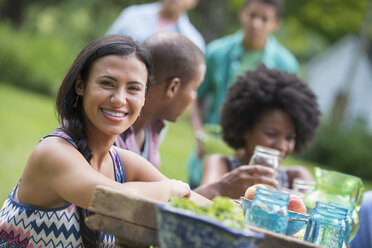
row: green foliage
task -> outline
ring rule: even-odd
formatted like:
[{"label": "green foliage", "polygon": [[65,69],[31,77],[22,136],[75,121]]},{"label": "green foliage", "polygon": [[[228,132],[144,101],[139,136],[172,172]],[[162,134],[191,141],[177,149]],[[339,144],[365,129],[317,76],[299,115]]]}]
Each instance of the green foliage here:
[{"label": "green foliage", "polygon": [[332,125],[326,124],[319,128],[316,138],[307,151],[303,154],[302,158],[308,160],[313,161],[317,163],[322,164],[330,169],[361,177],[361,178],[371,180],[372,178],[372,154],[371,150],[372,144],[372,134],[368,131],[363,123],[359,122],[354,122],[349,129],[345,129],[341,130]]},{"label": "green foliage", "polygon": [[366,10],[368,7],[369,0],[360,0],[356,1],[344,0],[285,0],[286,8],[286,16],[291,17],[296,19],[307,29],[317,33],[325,38],[330,42],[334,42],[351,32],[359,32]]},{"label": "green foliage", "polygon": [[297,18],[293,17],[287,17],[283,22],[279,30],[274,34],[276,38],[292,52],[300,62],[305,61],[310,58],[315,54],[319,53],[326,48],[330,44],[328,40],[323,36],[316,32],[312,30],[307,29]]},{"label": "green foliage", "polygon": [[208,217],[219,221],[226,226],[239,229],[244,229],[244,216],[242,210],[239,206],[234,203],[234,201],[229,198],[218,196],[213,199],[213,203],[205,206],[199,206],[190,200],[185,198],[181,198],[175,197],[171,198],[170,203],[171,206],[191,211],[198,214],[203,215]]},{"label": "green foliage", "polygon": [[0,39],[0,80],[26,89],[30,89],[42,93],[52,95],[56,92],[58,86],[72,61],[73,56],[75,56],[77,50],[66,44],[63,41],[48,35],[39,35],[35,36],[33,33],[25,31],[17,31],[8,25],[0,25],[0,35],[3,39]]},{"label": "green foliage", "polygon": [[33,20],[33,22],[26,22],[23,27],[25,29],[30,29],[40,32],[40,31],[65,39],[73,43],[78,43],[78,47],[83,47],[86,43],[103,35],[104,35],[110,26],[119,15],[122,10],[126,7],[135,4],[141,4],[151,2],[151,0],[130,0],[126,1],[118,0],[108,0],[104,1],[98,0],[83,0],[77,1],[69,0],[50,2],[42,2],[46,0],[33,0],[36,2],[28,7],[27,16],[27,20]]},{"label": "green foliage", "polygon": [[125,4],[118,0],[109,0],[104,2],[96,0],[72,1],[54,1],[34,0],[27,4],[27,9],[25,19],[26,20],[21,28],[17,29],[9,23],[4,22],[0,22],[0,35],[2,38],[0,41],[0,80],[15,85],[41,93],[51,95],[55,94],[59,85],[70,66],[80,50],[90,41],[103,35],[124,7],[130,4],[148,2],[150,1],[127,1]]}]

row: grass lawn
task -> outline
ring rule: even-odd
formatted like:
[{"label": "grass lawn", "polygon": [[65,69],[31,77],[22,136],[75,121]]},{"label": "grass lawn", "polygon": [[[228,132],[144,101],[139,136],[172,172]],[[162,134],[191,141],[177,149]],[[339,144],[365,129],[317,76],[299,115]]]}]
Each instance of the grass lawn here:
[{"label": "grass lawn", "polygon": [[49,98],[35,94],[31,94],[20,89],[11,87],[0,83],[0,121],[1,125],[0,134],[0,158],[1,162],[0,171],[0,202],[3,202],[6,197],[17,182],[20,177],[29,154],[40,138],[52,131],[56,127],[57,123],[54,112],[54,101]]},{"label": "grass lawn", "polygon": [[186,162],[189,155],[193,147],[193,132],[186,113],[180,117],[177,123],[168,123],[168,127],[167,134],[165,138],[160,147],[161,161],[160,171],[168,177],[188,182],[187,175],[186,166]]},{"label": "grass lawn", "polygon": [[[54,99],[25,91],[4,84],[0,84],[0,121],[1,125],[0,134],[0,161],[2,161],[0,168],[0,203],[2,203],[19,179],[25,164],[30,153],[40,138],[54,130],[57,126],[57,121],[54,109]],[[193,133],[190,126],[187,112],[175,123],[170,123],[167,135],[160,148],[162,163],[160,170],[169,177],[181,180],[187,182],[186,165],[187,158],[193,146]],[[312,169],[316,164],[298,160],[292,157],[290,157],[283,163],[287,165],[294,164],[300,164]],[[371,183],[364,181],[367,189],[372,189]]]}]

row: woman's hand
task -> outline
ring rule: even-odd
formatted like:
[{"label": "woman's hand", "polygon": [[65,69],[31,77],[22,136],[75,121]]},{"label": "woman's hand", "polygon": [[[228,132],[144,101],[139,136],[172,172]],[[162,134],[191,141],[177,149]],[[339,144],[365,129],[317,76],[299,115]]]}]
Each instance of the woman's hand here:
[{"label": "woman's hand", "polygon": [[171,196],[184,197],[189,198],[190,196],[191,191],[189,185],[179,180],[171,179],[163,181],[163,182],[167,183],[171,190]]},{"label": "woman's hand", "polygon": [[228,196],[233,198],[237,198],[244,195],[247,188],[253,185],[258,184],[265,184],[270,185],[276,188],[278,184],[277,180],[273,179],[273,176],[275,172],[274,170],[268,167],[260,165],[243,165],[227,173],[219,180],[220,188],[220,194]]},{"label": "woman's hand", "polygon": [[204,160],[202,184],[194,191],[212,200],[214,197],[219,195],[234,198],[238,198],[244,195],[247,188],[255,184],[265,184],[277,187],[278,183],[273,177],[275,171],[270,167],[259,165],[242,165],[231,171],[230,170],[226,156],[218,154],[213,154]]}]

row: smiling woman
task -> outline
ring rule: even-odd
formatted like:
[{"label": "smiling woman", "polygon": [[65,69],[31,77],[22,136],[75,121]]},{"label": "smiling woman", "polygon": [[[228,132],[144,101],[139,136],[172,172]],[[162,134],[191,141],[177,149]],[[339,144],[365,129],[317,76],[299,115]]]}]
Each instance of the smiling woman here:
[{"label": "smiling woman", "polygon": [[[210,155],[204,162],[202,184],[201,189],[205,190],[211,187],[215,187],[218,194],[236,198],[242,196],[247,188],[255,184],[267,184],[291,189],[294,178],[300,178],[306,180],[312,180],[312,174],[304,166],[295,166],[288,168],[280,168],[273,179],[274,170],[261,163],[250,165],[249,161],[257,145],[274,149],[280,152],[280,163],[292,152],[301,152],[312,139],[318,126],[320,113],[317,102],[316,97],[307,84],[295,75],[286,72],[268,68],[262,64],[255,70],[248,70],[233,83],[229,89],[221,111],[221,121],[223,139],[228,145],[236,150],[236,155],[230,157],[217,154]],[[197,188],[196,191],[202,194]]]},{"label": "smiling woman", "polygon": [[85,113],[90,121],[95,127],[99,127],[105,134],[114,135],[120,133],[120,130],[126,129],[136,120],[139,115],[140,111],[144,104],[147,76],[145,64],[138,59],[135,55],[121,56],[111,55],[98,59],[92,68],[92,72],[85,87],[84,81],[80,78],[76,81],[75,87],[77,95],[82,98]]},{"label": "smiling woman", "polygon": [[[29,158],[20,180],[6,200],[0,212],[0,236],[5,238],[0,240],[0,246],[25,247],[29,246],[42,247],[50,246],[57,247],[97,247],[103,244],[107,247],[114,246],[114,236],[91,231],[84,225],[84,218],[90,213],[86,211],[96,186],[101,185],[129,193],[161,201],[168,201],[171,196],[190,196],[190,190],[187,184],[166,178],[147,161],[134,153],[117,148],[113,146],[116,136],[128,128],[137,118],[145,99],[146,89],[150,85],[151,67],[150,55],[144,49],[127,36],[112,35],[102,37],[88,44],[77,57],[61,84],[56,101],[60,125],[53,133],[46,136],[36,145]],[[193,194],[200,201],[205,199]],[[17,222],[20,217],[23,222]],[[66,235],[60,235],[62,231]]]}]

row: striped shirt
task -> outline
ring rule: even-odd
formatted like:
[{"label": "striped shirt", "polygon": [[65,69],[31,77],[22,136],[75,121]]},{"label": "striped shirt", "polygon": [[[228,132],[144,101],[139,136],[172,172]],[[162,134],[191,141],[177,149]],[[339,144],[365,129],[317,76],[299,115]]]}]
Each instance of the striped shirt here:
[{"label": "striped shirt", "polygon": [[[70,203],[57,208],[42,208],[27,204],[24,204],[17,201],[16,195],[18,184],[17,184],[7,198],[4,203],[0,211],[0,248],[11,247],[20,247],[24,248],[29,247],[34,248],[49,247],[72,248],[83,248],[83,244],[80,232],[80,227],[79,223],[80,217],[77,212],[77,208],[74,204]],[[125,174],[122,162],[114,147],[111,147],[109,152],[113,161],[116,182],[125,183]],[[52,134],[48,135],[43,138],[54,136],[63,138],[75,147],[77,147],[75,143],[66,133],[57,128]],[[101,233],[103,239],[104,247],[115,247],[115,241],[114,236]]]}]

